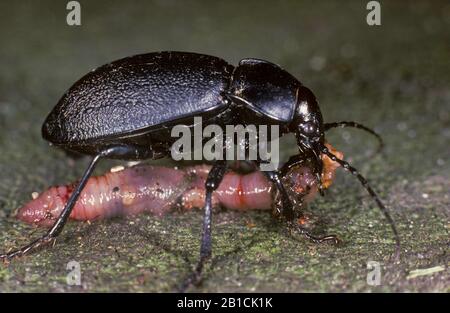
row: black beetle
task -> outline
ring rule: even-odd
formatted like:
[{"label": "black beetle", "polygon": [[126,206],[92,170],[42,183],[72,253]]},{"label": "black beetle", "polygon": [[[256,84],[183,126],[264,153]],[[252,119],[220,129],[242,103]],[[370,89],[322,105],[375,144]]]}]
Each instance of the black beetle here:
[{"label": "black beetle", "polygon": [[[290,74],[275,64],[260,59],[242,59],[236,68],[220,58],[201,54],[181,52],[158,52],[127,57],[95,69],[76,82],[64,95],[48,116],[42,128],[42,136],[52,144],[74,152],[91,155],[93,159],[56,222],[43,237],[18,250],[0,256],[5,260],[22,255],[45,243],[51,242],[62,230],[78,197],[99,159],[104,158],[130,159],[134,160],[162,158],[169,155],[170,147],[174,140],[170,135],[171,127],[178,124],[193,125],[193,116],[202,116],[204,127],[210,124],[224,125],[229,124],[278,124],[282,135],[291,132],[296,135],[299,153],[288,161],[281,171],[264,172],[273,181],[281,196],[282,207],[281,214],[292,227],[295,213],[280,179],[281,173],[292,166],[307,159],[312,162],[320,187],[320,174],[322,170],[321,154],[325,154],[356,176],[374,199],[390,224],[395,236],[398,250],[400,243],[395,226],[384,205],[364,178],[351,166],[331,153],[324,145],[324,132],[333,127],[357,127],[377,135],[373,131],[355,122],[323,123],[322,115],[314,94]],[[219,185],[227,168],[226,161],[215,161],[206,183],[206,203],[199,263],[193,276],[187,283],[198,280],[204,262],[211,254],[211,194]],[[314,237],[304,229],[299,229],[314,241],[336,240],[335,236]]]}]

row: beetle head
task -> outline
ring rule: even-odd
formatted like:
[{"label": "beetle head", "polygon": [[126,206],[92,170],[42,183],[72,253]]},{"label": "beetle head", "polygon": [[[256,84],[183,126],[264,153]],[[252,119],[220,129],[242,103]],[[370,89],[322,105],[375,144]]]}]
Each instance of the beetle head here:
[{"label": "beetle head", "polygon": [[316,99],[311,90],[303,86],[300,86],[297,91],[297,104],[294,118],[290,126],[291,132],[295,133],[299,150],[302,154],[311,158],[314,164],[316,175],[322,172],[322,162],[320,157],[321,153],[321,149],[324,143],[324,132],[323,119]]},{"label": "beetle head", "polygon": [[290,128],[296,135],[299,146],[302,150],[318,150],[319,146],[324,144],[324,134],[323,119],[316,99],[311,90],[301,85],[298,89],[296,112]]}]

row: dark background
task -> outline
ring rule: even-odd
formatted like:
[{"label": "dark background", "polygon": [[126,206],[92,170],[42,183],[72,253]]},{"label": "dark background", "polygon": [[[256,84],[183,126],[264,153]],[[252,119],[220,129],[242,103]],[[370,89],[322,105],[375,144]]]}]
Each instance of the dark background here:
[{"label": "dark background", "polygon": [[[269,213],[221,212],[214,217],[214,248],[212,265],[207,267],[205,283],[197,291],[440,291],[449,292],[448,251],[450,169],[449,163],[450,109],[450,6],[448,1],[381,1],[381,26],[367,26],[365,1],[160,1],[80,1],[82,8],[82,26],[67,26],[66,21],[66,1],[0,1],[0,239],[2,252],[26,242],[41,231],[22,224],[8,216],[12,211],[30,199],[30,193],[77,179],[86,167],[87,160],[70,161],[62,152],[48,146],[40,136],[40,127],[46,115],[70,85],[91,69],[124,56],[153,51],[168,50],[192,51],[220,56],[235,65],[243,57],[263,58],[281,65],[314,91],[319,100],[326,121],[354,120],[375,128],[386,141],[385,152],[373,158],[367,157],[377,146],[370,136],[356,130],[334,130],[327,139],[345,153],[346,158],[362,171],[390,208],[397,223],[403,243],[403,261],[396,264],[388,261],[393,249],[393,238],[389,228],[373,202],[353,177],[340,171],[337,181],[324,198],[317,199],[308,209],[319,217],[330,233],[337,233],[346,242],[343,247],[320,245],[287,237],[273,222]],[[174,214],[161,219],[145,216],[91,223],[70,223],[58,240],[55,247],[12,262],[9,267],[0,267],[0,291],[172,291],[195,263],[198,253],[202,213],[196,211],[184,214]],[[67,263],[72,260],[81,263],[82,287],[66,285]],[[367,264],[369,260],[381,262],[381,286],[369,286],[366,282]],[[114,163],[104,162],[97,173],[107,169]]]}]

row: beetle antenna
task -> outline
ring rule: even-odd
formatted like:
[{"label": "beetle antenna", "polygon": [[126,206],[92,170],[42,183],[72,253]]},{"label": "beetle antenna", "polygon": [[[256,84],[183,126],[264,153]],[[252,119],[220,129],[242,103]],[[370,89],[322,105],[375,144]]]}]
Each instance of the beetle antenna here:
[{"label": "beetle antenna", "polygon": [[363,125],[359,123],[351,121],[339,121],[341,122],[325,123],[324,124],[324,130],[327,131],[332,128],[343,128],[348,127],[357,128],[365,131],[376,137],[379,143],[379,145],[377,149],[374,154],[374,155],[379,153],[383,148],[384,144],[383,140],[379,134],[370,128]]},{"label": "beetle antenna", "polygon": [[386,207],[364,177],[358,172],[358,170],[353,167],[347,162],[340,159],[330,152],[328,148],[322,145],[321,148],[322,153],[326,154],[330,159],[336,162],[353,175],[357,177],[357,178],[363,186],[368,192],[375,201],[388,222],[393,232],[396,244],[395,255],[395,260],[398,260],[400,255],[400,240],[395,223],[389,213]]}]

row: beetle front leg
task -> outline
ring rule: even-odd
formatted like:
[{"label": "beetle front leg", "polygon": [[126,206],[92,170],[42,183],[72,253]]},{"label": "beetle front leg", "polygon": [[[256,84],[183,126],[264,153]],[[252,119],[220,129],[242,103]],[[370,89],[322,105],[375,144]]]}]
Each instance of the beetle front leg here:
[{"label": "beetle front leg", "polygon": [[280,194],[282,206],[280,212],[285,218],[288,222],[289,222],[293,221],[295,217],[293,207],[288,194],[282,183],[281,178],[279,173],[275,171],[263,171],[263,172],[267,178],[268,179],[274,184]]},{"label": "beetle front leg", "polygon": [[214,164],[209,173],[205,183],[206,194],[205,201],[203,225],[200,254],[200,258],[194,271],[182,285],[179,291],[184,291],[191,285],[198,285],[201,280],[201,276],[205,262],[211,257],[212,251],[212,239],[211,235],[212,217],[212,197],[213,193],[219,186],[222,181],[227,169],[227,165],[226,160],[219,160]]},{"label": "beetle front leg", "polygon": [[314,171],[318,185],[318,190],[320,195],[324,197],[324,193],[321,179],[322,167],[322,161],[317,161],[317,158],[313,157],[306,157],[302,154],[297,154],[292,156],[291,156],[288,161],[284,164],[280,171],[283,176],[293,167],[297,166],[302,163],[309,162],[313,163]]},{"label": "beetle front leg", "polygon": [[281,181],[280,174],[274,171],[265,171],[263,172],[269,180],[273,182],[279,193],[281,198],[282,207],[280,212],[285,219],[290,230],[299,232],[310,240],[316,243],[321,243],[330,241],[336,244],[339,243],[338,237],[334,235],[329,235],[318,237],[311,234],[307,229],[300,225],[297,221],[303,215],[299,212],[297,216],[296,215],[293,208],[292,203],[286,190],[284,186]]}]

